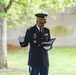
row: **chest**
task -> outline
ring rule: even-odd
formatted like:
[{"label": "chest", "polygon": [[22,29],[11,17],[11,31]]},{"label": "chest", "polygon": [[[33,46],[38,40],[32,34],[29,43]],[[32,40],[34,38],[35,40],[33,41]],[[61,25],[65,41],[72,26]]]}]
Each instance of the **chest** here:
[{"label": "chest", "polygon": [[35,43],[35,40],[37,42],[42,41],[40,42],[48,41],[49,37],[49,35],[48,31],[44,30],[45,31],[40,32],[37,30],[36,30],[32,32],[31,37],[31,41],[32,39]]}]

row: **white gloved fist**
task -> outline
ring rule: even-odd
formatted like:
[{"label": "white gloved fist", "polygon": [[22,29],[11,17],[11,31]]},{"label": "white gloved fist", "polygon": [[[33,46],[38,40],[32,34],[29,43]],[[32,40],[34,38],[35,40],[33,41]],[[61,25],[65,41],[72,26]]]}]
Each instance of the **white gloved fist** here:
[{"label": "white gloved fist", "polygon": [[19,36],[18,39],[19,42],[24,42],[24,35],[23,37]]}]

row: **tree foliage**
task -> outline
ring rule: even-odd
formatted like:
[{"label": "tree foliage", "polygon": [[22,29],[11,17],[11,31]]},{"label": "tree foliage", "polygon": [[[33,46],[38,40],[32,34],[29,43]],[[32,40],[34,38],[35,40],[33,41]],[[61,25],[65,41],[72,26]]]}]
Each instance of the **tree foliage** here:
[{"label": "tree foliage", "polygon": [[6,7],[8,5],[9,1],[10,0],[0,0],[0,5],[4,7]]},{"label": "tree foliage", "polygon": [[35,14],[39,12],[44,12],[48,13],[47,10],[43,10],[46,9],[44,8],[56,11],[60,11],[60,12],[64,11],[65,7],[71,7],[76,5],[76,0],[0,0],[0,5],[4,7],[5,12],[8,22],[8,26],[11,27],[15,27],[13,28],[17,27],[16,28],[20,26],[27,24],[25,23],[29,24],[35,21],[35,19],[34,14]]}]

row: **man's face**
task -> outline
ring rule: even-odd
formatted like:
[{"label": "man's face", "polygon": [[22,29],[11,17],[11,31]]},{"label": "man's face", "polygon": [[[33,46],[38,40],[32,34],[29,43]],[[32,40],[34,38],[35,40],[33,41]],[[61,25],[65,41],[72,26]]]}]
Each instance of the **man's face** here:
[{"label": "man's face", "polygon": [[37,23],[40,28],[43,28],[45,24],[46,23],[43,23],[39,21],[37,22],[39,23]]}]

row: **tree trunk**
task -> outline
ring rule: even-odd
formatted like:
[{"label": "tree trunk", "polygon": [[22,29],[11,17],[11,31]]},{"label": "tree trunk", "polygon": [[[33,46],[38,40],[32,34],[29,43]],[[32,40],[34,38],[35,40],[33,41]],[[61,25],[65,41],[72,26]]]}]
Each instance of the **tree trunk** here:
[{"label": "tree trunk", "polygon": [[[0,17],[0,69],[5,68],[7,68],[7,31],[6,18],[4,17]],[[3,8],[0,6],[0,13],[5,13]]]}]

